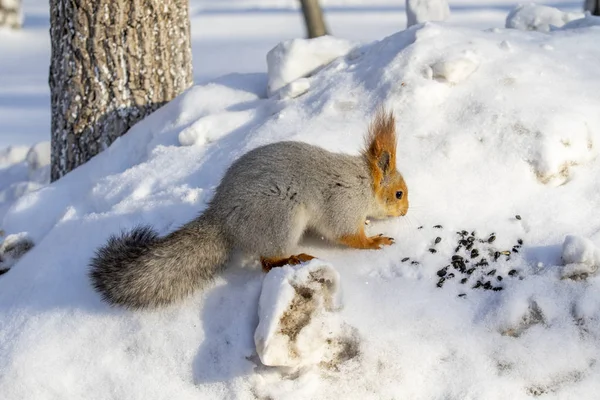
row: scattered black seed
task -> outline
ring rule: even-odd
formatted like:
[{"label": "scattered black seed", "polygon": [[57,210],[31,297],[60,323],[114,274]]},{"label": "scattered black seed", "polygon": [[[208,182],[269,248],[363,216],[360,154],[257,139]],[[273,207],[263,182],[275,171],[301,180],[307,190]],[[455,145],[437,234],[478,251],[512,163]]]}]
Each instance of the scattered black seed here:
[{"label": "scattered black seed", "polygon": [[496,277],[498,281],[502,281],[503,279],[503,277],[499,275],[499,276]]},{"label": "scattered black seed", "polygon": [[500,257],[501,253],[497,251],[495,252],[494,253],[494,261],[498,261],[496,260]]},{"label": "scattered black seed", "polygon": [[474,265],[478,266],[488,266],[489,264],[485,258],[482,258],[479,262]]},{"label": "scattered black seed", "polygon": [[523,245],[523,240],[522,239],[518,239],[517,241],[519,245]]},{"label": "scattered black seed", "polygon": [[442,277],[442,279],[441,277],[437,283],[437,287],[441,288],[443,285],[445,281],[445,278]]},{"label": "scattered black seed", "polygon": [[433,227],[433,228],[440,229],[444,228],[443,227],[442,225],[436,225],[434,226]]},{"label": "scattered black seed", "polygon": [[446,277],[446,279],[451,279],[455,277],[455,274],[453,273],[449,273]]},{"label": "scattered black seed", "polygon": [[460,250],[462,246],[461,247],[460,245],[455,248],[455,253],[459,251]]},{"label": "scattered black seed", "polygon": [[462,239],[464,240],[460,240],[458,243],[462,246],[467,246],[469,244],[466,240]]},{"label": "scattered black seed", "polygon": [[444,277],[447,273],[447,267],[443,268],[437,271],[437,276],[442,277]]},{"label": "scattered black seed", "polygon": [[473,243],[470,243],[464,248],[468,251],[470,251],[473,247]]},{"label": "scattered black seed", "polygon": [[453,255],[452,257],[452,261],[462,261],[463,259],[463,257],[459,255]]},{"label": "scattered black seed", "polygon": [[473,243],[475,239],[473,236],[471,236],[467,238],[467,242],[469,243]]},{"label": "scattered black seed", "polygon": [[471,236],[475,236],[475,231],[472,231],[471,234]]},{"label": "scattered black seed", "polygon": [[423,226],[420,226],[416,229],[423,229]]},{"label": "scattered black seed", "polygon": [[408,261],[410,258],[408,257],[403,258],[401,261],[404,262]]},{"label": "scattered black seed", "polygon": [[502,291],[503,289],[503,287],[493,287],[493,289],[491,290],[496,291]]},{"label": "scattered black seed", "polygon": [[458,297],[466,297],[466,294],[464,293],[460,293],[462,294],[458,294]]},{"label": "scattered black seed", "polygon": [[496,269],[493,269],[486,274],[489,276],[495,275],[496,271]]},{"label": "scattered black seed", "polygon": [[460,232],[462,233],[461,234],[464,236],[468,235],[468,232],[465,230],[464,230]]},{"label": "scattered black seed", "polygon": [[476,289],[480,287],[484,285],[482,283],[481,281],[477,281],[475,285],[471,288]]},{"label": "scattered black seed", "polygon": [[432,252],[432,254],[437,252],[437,250],[433,248],[428,249],[428,250],[431,254]]},{"label": "scattered black seed", "polygon": [[417,261],[411,261],[411,265],[417,265],[420,263]]},{"label": "scattered black seed", "polygon": [[512,250],[514,253],[518,253],[519,252],[517,247],[513,247]]},{"label": "scattered black seed", "polygon": [[483,288],[487,290],[492,289],[492,285],[490,281],[486,281],[483,286]]},{"label": "scattered black seed", "polygon": [[461,279],[460,283],[463,284],[465,284],[467,282],[468,278],[464,278],[462,279]]},{"label": "scattered black seed", "polygon": [[441,242],[442,240],[442,238],[440,237],[436,237],[435,242],[435,244],[437,244]]},{"label": "scattered black seed", "polygon": [[515,217],[517,220],[521,220],[522,219],[520,215],[515,215]]},{"label": "scattered black seed", "polygon": [[475,258],[479,256],[479,251],[477,249],[473,249],[470,254],[471,258]]},{"label": "scattered black seed", "polygon": [[489,237],[487,241],[488,243],[492,243],[496,240],[496,236],[493,236],[493,235]]},{"label": "scattered black seed", "polygon": [[465,272],[469,275],[471,275],[475,270],[475,268],[471,268],[469,269]]},{"label": "scattered black seed", "polygon": [[509,271],[508,274],[509,276],[513,276],[517,275],[517,270],[513,269]]}]

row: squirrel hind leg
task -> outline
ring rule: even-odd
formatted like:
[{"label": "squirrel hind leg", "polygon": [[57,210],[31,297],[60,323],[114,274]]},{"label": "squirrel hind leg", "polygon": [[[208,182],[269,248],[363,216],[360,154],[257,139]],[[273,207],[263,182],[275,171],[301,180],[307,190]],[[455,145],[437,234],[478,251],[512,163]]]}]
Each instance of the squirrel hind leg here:
[{"label": "squirrel hind leg", "polygon": [[281,257],[261,257],[260,259],[262,266],[262,268],[265,273],[276,267],[282,267],[286,265],[297,265],[304,262],[309,261],[316,257],[309,255],[305,253],[302,253],[288,257],[279,258]]}]

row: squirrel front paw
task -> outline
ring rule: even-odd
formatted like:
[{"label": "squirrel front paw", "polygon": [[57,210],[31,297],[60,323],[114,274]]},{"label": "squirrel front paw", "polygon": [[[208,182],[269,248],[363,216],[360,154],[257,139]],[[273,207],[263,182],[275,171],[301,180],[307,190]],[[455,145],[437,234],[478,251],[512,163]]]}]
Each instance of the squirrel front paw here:
[{"label": "squirrel front paw", "polygon": [[371,249],[380,249],[384,246],[392,245],[394,242],[394,238],[390,237],[383,236],[383,234],[380,234],[380,235],[369,237],[369,241],[371,242]]},{"label": "squirrel front paw", "polygon": [[358,233],[349,235],[342,236],[339,240],[339,242],[353,248],[362,249],[373,249],[377,250],[382,248],[384,246],[391,245],[394,243],[394,239],[390,237],[384,236],[382,234],[374,236],[368,237],[365,234],[364,229],[360,229]]}]

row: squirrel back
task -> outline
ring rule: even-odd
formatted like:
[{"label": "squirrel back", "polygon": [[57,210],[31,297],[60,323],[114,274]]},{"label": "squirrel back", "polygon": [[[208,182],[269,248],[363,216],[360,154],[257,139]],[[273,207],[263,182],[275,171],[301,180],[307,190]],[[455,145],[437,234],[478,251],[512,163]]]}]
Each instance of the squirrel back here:
[{"label": "squirrel back", "polygon": [[260,257],[264,269],[291,263],[297,263],[313,257],[305,254],[290,257],[306,230],[313,230],[330,241],[361,249],[376,249],[392,243],[393,239],[382,236],[366,237],[364,230],[366,217],[383,218],[405,215],[408,209],[408,191],[402,175],[396,170],[396,135],[393,115],[380,110],[371,124],[365,149],[358,155],[338,154],[303,142],[278,142],[257,148],[243,155],[228,168],[204,214],[163,238],[159,238],[150,228],[139,228],[118,237],[112,237],[92,258],[90,275],[94,286],[109,303],[134,308],[154,307],[182,299],[194,290],[206,284],[227,261],[232,250],[236,249]]}]

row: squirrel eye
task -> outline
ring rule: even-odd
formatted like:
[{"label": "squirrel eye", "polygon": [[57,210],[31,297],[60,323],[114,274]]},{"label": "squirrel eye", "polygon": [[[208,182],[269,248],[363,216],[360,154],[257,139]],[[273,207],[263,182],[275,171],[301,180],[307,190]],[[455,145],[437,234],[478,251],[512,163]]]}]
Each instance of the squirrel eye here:
[{"label": "squirrel eye", "polygon": [[396,197],[398,200],[402,199],[403,195],[403,191],[397,191],[396,193]]}]

